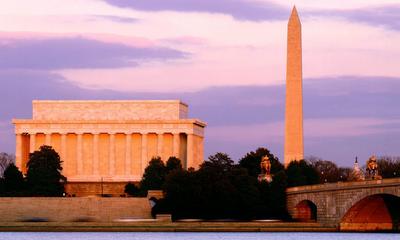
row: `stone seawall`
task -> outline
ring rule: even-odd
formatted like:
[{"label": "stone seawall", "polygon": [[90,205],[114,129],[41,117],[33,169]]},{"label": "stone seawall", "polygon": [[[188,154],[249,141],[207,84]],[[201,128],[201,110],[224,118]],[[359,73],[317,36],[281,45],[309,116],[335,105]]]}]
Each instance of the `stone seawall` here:
[{"label": "stone seawall", "polygon": [[0,200],[0,222],[10,222],[31,221],[44,220],[54,222],[95,221],[98,222],[110,222],[126,218],[151,219],[151,207],[147,198],[107,198],[91,197],[55,198],[41,198],[43,197],[27,198],[23,197],[19,198],[2,197]]}]

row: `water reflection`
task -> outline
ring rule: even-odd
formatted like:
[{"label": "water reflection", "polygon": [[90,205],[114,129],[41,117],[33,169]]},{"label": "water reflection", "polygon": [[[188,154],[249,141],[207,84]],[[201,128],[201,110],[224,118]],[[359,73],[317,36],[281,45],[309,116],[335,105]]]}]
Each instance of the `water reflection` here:
[{"label": "water reflection", "polygon": [[125,240],[329,240],[333,239],[338,240],[399,240],[400,234],[359,233],[92,233],[19,233],[11,232],[9,233],[0,233],[0,240],[55,240],[53,239],[61,240],[108,240],[112,239]]}]

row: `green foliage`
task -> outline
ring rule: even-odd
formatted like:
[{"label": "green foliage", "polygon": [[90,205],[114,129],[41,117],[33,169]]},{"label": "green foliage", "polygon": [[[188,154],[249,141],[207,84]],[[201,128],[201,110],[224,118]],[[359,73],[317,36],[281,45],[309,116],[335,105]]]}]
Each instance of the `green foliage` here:
[{"label": "green foliage", "polygon": [[222,172],[230,170],[233,166],[234,165],[234,161],[225,153],[224,153],[219,152],[214,155],[209,156],[208,161],[205,161],[200,167],[201,169],[212,168],[217,169],[222,171]]},{"label": "green foliage", "polygon": [[201,189],[201,195],[200,197],[202,205],[201,217],[206,219],[225,218],[247,219],[253,215],[256,210],[255,207],[259,205],[259,194],[256,187],[257,183],[256,179],[248,175],[246,170],[235,165],[228,155],[223,153],[218,153],[209,157],[208,161],[205,161],[197,172],[196,176],[199,182]]},{"label": "green foliage", "polygon": [[67,179],[61,174],[62,168],[61,166],[62,162],[58,154],[51,146],[47,146],[43,145],[45,146],[41,146],[39,151],[36,151],[30,154],[28,163],[27,164],[27,184],[33,196],[62,196],[64,192],[64,185]]},{"label": "green foliage", "polygon": [[288,187],[300,186],[307,185],[317,184],[319,182],[319,178],[318,173],[312,166],[312,165],[303,160],[299,160],[301,161],[293,161],[287,166],[286,171]]},{"label": "green foliage", "polygon": [[[334,163],[330,161],[323,160],[319,158],[311,156],[307,160],[316,171],[319,177],[319,183],[335,182],[342,181],[353,181],[359,178],[353,174],[353,168],[343,167],[339,167]],[[378,158],[377,162],[378,164],[378,174],[385,178],[391,178],[400,177],[400,157],[395,157],[383,156]]]},{"label": "green foliage", "polygon": [[153,157],[150,161],[144,172],[143,177],[141,181],[141,187],[144,191],[151,190],[159,190],[164,182],[164,181],[166,174],[166,168],[163,161],[162,161],[160,157]]},{"label": "green foliage", "polygon": [[0,197],[5,195],[6,190],[5,189],[4,179],[2,178],[0,178]]},{"label": "green foliage", "polygon": [[[277,172],[271,185],[265,182],[258,183],[257,176],[249,175],[248,169],[234,163],[230,157],[224,153],[218,153],[211,156],[201,165],[199,170],[195,171],[179,170],[170,172],[166,178],[163,188],[165,195],[165,199],[158,201],[156,205],[153,209],[153,214],[167,212],[172,213],[174,219],[185,218],[222,219],[240,219],[245,220],[259,218],[276,218],[285,219],[288,215],[286,211],[286,197],[285,193],[286,183],[286,176],[283,170]],[[284,169],[276,163],[276,169]]]},{"label": "green foliage", "polygon": [[3,173],[7,167],[11,164],[15,162],[15,156],[13,155],[2,152],[1,154],[0,152],[0,179],[3,175]]},{"label": "green foliage", "polygon": [[377,161],[378,165],[378,174],[382,176],[382,178],[391,178],[400,177],[400,159],[398,156],[397,158],[393,157],[383,156],[385,157],[379,157]]},{"label": "green foliage", "polygon": [[167,173],[174,170],[182,170],[183,168],[182,169],[182,164],[180,160],[176,157],[173,156],[171,157],[167,160],[166,167],[166,169]]},{"label": "green foliage", "polygon": [[353,169],[348,167],[339,167],[338,172],[339,170],[339,181],[350,181],[352,179],[352,175]]},{"label": "green foliage", "polygon": [[141,192],[140,188],[133,183],[130,182],[126,184],[124,192],[130,196],[137,197],[142,196],[142,192]]},{"label": "green foliage", "polygon": [[287,179],[284,169],[273,175],[273,181],[270,183],[263,181],[258,183],[258,188],[260,193],[262,204],[258,207],[258,211],[256,217],[256,218],[281,219],[285,220],[289,218],[289,214],[287,213],[286,206],[286,193]]},{"label": "green foliage", "polygon": [[316,171],[318,174],[319,179],[319,183],[337,182],[341,180],[340,175],[339,169],[336,164],[330,161],[324,160],[315,157],[311,157],[307,160]]},{"label": "green foliage", "polygon": [[181,162],[178,158],[174,157],[170,157],[167,161],[166,166],[160,157],[153,157],[146,168],[141,181],[140,185],[141,191],[145,193],[149,190],[158,190],[162,189],[162,186],[168,173],[175,170],[181,170],[182,166]]},{"label": "green foliage", "polygon": [[16,193],[17,192],[22,191],[24,187],[24,179],[23,174],[19,170],[14,164],[10,164],[6,169],[4,172],[4,178],[3,182],[4,186],[4,190],[8,195],[12,195]]},{"label": "green foliage", "polygon": [[285,172],[284,169],[283,169],[276,173],[275,173],[273,177],[273,181],[269,184],[270,186],[270,192],[268,206],[271,206],[269,216],[280,219],[287,219],[289,218],[289,214],[287,213],[286,202],[286,189],[288,184],[287,181],[287,177]]},{"label": "green foliage", "polygon": [[279,162],[278,158],[271,154],[269,150],[265,148],[259,148],[254,152],[250,152],[245,155],[239,162],[239,166],[244,168],[248,170],[249,175],[256,177],[261,173],[260,165],[262,157],[267,155],[271,163],[271,173],[274,174],[284,169],[283,165]]},{"label": "green foliage", "polygon": [[166,212],[173,213],[174,218],[196,218],[201,211],[202,202],[201,204],[201,188],[199,180],[196,176],[196,172],[182,170],[178,170],[172,172],[167,176],[166,181],[163,187],[163,191],[165,192],[165,199],[157,203],[155,207],[155,213],[161,213]]},{"label": "green foliage", "polygon": [[256,207],[260,204],[257,186],[257,181],[252,177],[248,175],[245,169],[237,167],[227,154],[222,153],[218,153],[209,157],[209,160],[204,162],[198,171],[188,171],[180,170],[171,172],[168,176],[164,185],[164,192],[166,193],[165,204],[171,210],[174,218],[200,218],[207,219],[226,218],[247,219],[256,213]]}]

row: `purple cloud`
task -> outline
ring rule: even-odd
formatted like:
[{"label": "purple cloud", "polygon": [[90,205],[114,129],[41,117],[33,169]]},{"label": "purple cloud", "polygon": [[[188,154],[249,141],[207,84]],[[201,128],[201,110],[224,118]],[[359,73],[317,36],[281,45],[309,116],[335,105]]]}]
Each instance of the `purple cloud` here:
[{"label": "purple cloud", "polygon": [[76,38],[64,38],[37,40],[26,39],[24,40],[12,40],[10,43],[4,44],[0,47],[0,69],[35,69],[46,70],[76,68],[118,68],[138,65],[141,61],[154,60],[163,60],[183,58],[189,54],[176,50],[162,47],[150,47],[144,48],[136,47],[115,43],[107,43],[78,37]]},{"label": "purple cloud", "polygon": [[[161,93],[119,92],[107,90],[92,90],[80,88],[63,79],[60,75],[37,71],[3,70],[0,73],[0,81],[2,85],[2,93],[0,97],[0,113],[0,151],[14,152],[15,140],[11,123],[11,118],[29,118],[31,114],[31,100],[36,99],[169,99],[181,99],[190,105],[190,117],[205,120],[208,124],[206,131],[205,151],[206,156],[219,151],[224,151],[230,154],[234,159],[238,159],[246,153],[260,146],[265,146],[271,149],[277,156],[282,157],[283,147],[283,137],[279,135],[279,125],[283,130],[285,86],[214,87],[193,93]],[[371,153],[394,155],[400,155],[398,143],[400,124],[400,109],[398,105],[400,82],[400,78],[346,76],[337,78],[311,79],[304,79],[304,118],[307,123],[305,131],[305,151],[307,155],[316,155],[336,162],[342,165],[351,166],[356,155],[365,160]],[[362,122],[359,127],[367,128],[362,135],[352,134],[346,134],[338,136],[329,133],[333,127],[346,129],[364,119],[378,119],[379,121]],[[220,137],[229,130],[233,129],[235,134],[231,137]],[[318,133],[317,129],[324,131],[326,127],[327,132]]]},{"label": "purple cloud", "polygon": [[87,16],[87,18],[89,21],[93,21],[99,19],[103,19],[113,21],[113,22],[124,23],[130,24],[131,23],[136,23],[140,20],[139,19],[130,17],[125,17],[110,15],[91,15]]},{"label": "purple cloud", "polygon": [[199,12],[218,13],[230,15],[236,19],[253,21],[272,20],[280,20],[287,19],[290,10],[288,8],[272,2],[258,2],[246,0],[137,0],[133,1],[123,0],[103,0],[112,5],[120,7],[129,8],[146,11],[166,11],[189,12]]},{"label": "purple cloud", "polygon": [[319,15],[323,16],[343,18],[348,20],[353,21],[359,22],[374,26],[380,26],[395,30],[400,30],[400,3],[395,5],[390,5],[373,7],[356,9],[348,10],[333,10],[305,12],[304,15],[307,16]]}]

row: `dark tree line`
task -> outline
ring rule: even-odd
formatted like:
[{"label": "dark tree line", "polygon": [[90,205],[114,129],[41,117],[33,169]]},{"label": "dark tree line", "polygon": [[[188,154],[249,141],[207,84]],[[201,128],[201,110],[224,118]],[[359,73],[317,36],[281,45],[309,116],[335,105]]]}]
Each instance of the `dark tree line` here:
[{"label": "dark tree line", "polygon": [[144,172],[142,179],[139,184],[129,183],[125,186],[125,193],[131,196],[140,197],[146,196],[148,190],[160,190],[164,184],[166,176],[171,172],[175,170],[182,170],[182,165],[180,160],[175,157],[171,157],[167,160],[166,164],[162,161],[160,157],[153,157],[150,161]]},{"label": "dark tree line", "polygon": [[5,170],[9,165],[15,162],[15,156],[3,152],[1,153],[0,154],[0,178],[2,178]]},{"label": "dark tree line", "polygon": [[[185,170],[180,167],[163,173],[164,182],[160,185],[160,177],[154,178],[154,182],[164,191],[165,198],[158,201],[153,210],[153,214],[164,213],[172,213],[174,219],[189,218],[214,219],[237,219],[241,220],[258,219],[289,219],[286,209],[286,187],[298,182],[302,184],[316,184],[319,177],[308,162],[302,161],[291,164],[286,170],[276,157],[265,148],[260,148],[247,154],[236,164],[226,153],[217,153],[209,157],[197,170],[191,169]],[[266,155],[270,158],[271,164],[271,173],[274,179],[269,183],[265,181],[259,182],[257,178],[261,171],[260,166],[261,158]],[[143,177],[141,184],[148,180],[151,173],[163,168],[161,162],[152,160]]]},{"label": "dark tree line", "polygon": [[[159,200],[153,210],[153,214],[164,213],[172,213],[174,219],[189,218],[214,219],[224,219],[229,218],[243,220],[267,218],[288,219],[289,217],[286,211],[286,188],[290,187],[352,180],[352,169],[338,167],[335,163],[314,157],[304,160],[291,162],[285,169],[278,159],[265,148],[260,148],[255,151],[247,153],[237,164],[226,154],[220,153],[211,156],[202,164],[198,170],[184,170],[181,166],[167,170],[159,158],[153,159],[144,174],[141,184],[145,189],[162,189],[165,195],[164,199]],[[384,177],[391,177],[400,175],[395,173],[399,170],[398,165],[399,161],[381,158],[378,162],[380,163],[380,171]],[[260,173],[260,161],[265,154],[269,157],[271,164],[271,173],[273,177],[273,181],[269,183],[264,181],[260,182],[256,179]],[[141,194],[146,194],[144,189]]]},{"label": "dark tree line", "polygon": [[[296,186],[352,180],[352,169],[338,167],[335,163],[314,157],[304,160],[292,162],[285,168],[274,155],[265,148],[259,148],[255,151],[247,153],[237,164],[226,153],[217,153],[211,156],[196,170],[192,169],[186,170],[182,168],[181,161],[175,157],[170,157],[165,163],[158,157],[152,159],[146,169],[140,182],[126,184],[125,193],[134,196],[146,196],[149,190],[163,190],[165,197],[159,200],[153,208],[153,214],[162,213],[172,213],[174,219],[187,218],[216,219],[236,219],[240,220],[259,219],[289,219],[286,209],[286,188]],[[42,146],[39,151],[30,154],[25,177],[13,163],[14,159],[9,155],[0,154],[0,161],[8,163],[0,166],[5,170],[0,179],[0,196],[63,196],[66,179],[61,173],[62,169],[62,162],[56,151],[49,146]],[[378,161],[378,172],[385,178],[400,177],[400,158],[380,157]],[[272,182],[258,181],[258,176],[261,171],[260,164],[263,156],[268,156],[271,166]]]},{"label": "dark tree line", "polygon": [[61,173],[62,169],[61,165],[62,163],[58,154],[51,146],[41,146],[39,151],[36,151],[30,154],[27,166],[27,175],[24,177],[21,171],[12,163],[8,164],[4,171],[3,177],[0,180],[0,196],[63,196],[66,179]]},{"label": "dark tree line", "polygon": [[396,157],[382,156],[384,157],[379,157],[377,161],[378,165],[378,173],[384,178],[395,178],[400,177],[400,157]]},{"label": "dark tree line", "polygon": [[[351,181],[355,180],[354,172],[352,168],[344,167],[338,167],[335,163],[315,157],[309,157],[306,161],[315,169],[318,174],[318,183],[330,183],[342,181]],[[377,158],[378,168],[378,174],[382,176],[382,178],[393,178],[400,177],[400,157],[394,157],[382,156]],[[366,172],[366,166],[361,164],[360,165],[361,171]]]}]

